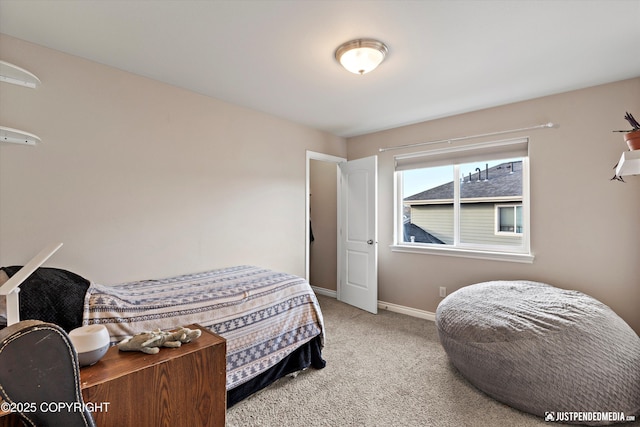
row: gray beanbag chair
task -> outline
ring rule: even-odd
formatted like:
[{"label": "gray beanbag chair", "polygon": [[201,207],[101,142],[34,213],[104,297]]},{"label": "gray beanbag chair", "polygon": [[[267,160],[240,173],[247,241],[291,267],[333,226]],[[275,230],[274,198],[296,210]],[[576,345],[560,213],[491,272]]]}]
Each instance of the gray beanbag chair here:
[{"label": "gray beanbag chair", "polygon": [[[469,382],[490,396],[512,407],[552,420],[581,424],[602,425],[623,422],[628,415],[640,420],[640,337],[617,315],[607,306],[593,298],[580,292],[560,289],[546,284],[527,281],[494,281],[467,286],[447,296],[437,308],[436,322],[440,340],[452,363]],[[567,413],[585,412],[579,418]]]}]

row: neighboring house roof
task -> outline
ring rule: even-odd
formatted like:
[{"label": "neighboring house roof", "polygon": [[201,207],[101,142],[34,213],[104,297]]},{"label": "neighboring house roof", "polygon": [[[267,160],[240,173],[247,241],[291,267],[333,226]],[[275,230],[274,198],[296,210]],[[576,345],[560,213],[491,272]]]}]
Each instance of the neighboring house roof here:
[{"label": "neighboring house roof", "polygon": [[415,237],[415,242],[424,243],[431,243],[442,244],[446,243],[439,239],[420,227],[412,223],[404,223],[404,242],[410,242],[410,237],[413,236]]},{"label": "neighboring house roof", "polygon": [[[469,182],[469,175],[464,177],[464,181],[461,187],[460,199],[487,198],[502,198],[511,196],[518,197],[522,197],[522,161],[515,162],[506,162],[489,168],[488,173],[488,180],[485,180],[486,173],[486,169],[470,175],[471,179]],[[414,202],[436,200],[444,200],[453,199],[453,182],[449,182],[413,195],[405,198],[406,202]],[[480,180],[478,183],[478,175],[480,175]]]}]

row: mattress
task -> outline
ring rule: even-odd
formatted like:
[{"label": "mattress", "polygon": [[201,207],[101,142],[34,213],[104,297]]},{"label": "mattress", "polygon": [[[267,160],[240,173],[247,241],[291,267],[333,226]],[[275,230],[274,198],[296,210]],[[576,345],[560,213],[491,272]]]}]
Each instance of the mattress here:
[{"label": "mattress", "polygon": [[164,330],[196,323],[227,339],[227,391],[263,373],[283,360],[298,348],[314,339],[324,346],[324,320],[316,297],[307,280],[294,275],[253,266],[243,265],[162,279],[131,282],[113,285],[90,284],[85,296],[83,311],[83,324],[102,324],[106,326],[114,343],[140,332],[158,329]]}]

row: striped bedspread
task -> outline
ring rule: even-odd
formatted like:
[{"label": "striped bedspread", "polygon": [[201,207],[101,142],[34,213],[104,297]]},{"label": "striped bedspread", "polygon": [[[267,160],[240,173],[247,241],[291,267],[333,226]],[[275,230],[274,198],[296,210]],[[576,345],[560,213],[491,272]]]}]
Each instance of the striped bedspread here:
[{"label": "striped bedspread", "polygon": [[315,294],[306,280],[297,276],[252,266],[236,266],[227,268],[157,280],[149,280],[113,285],[91,284],[86,294],[84,305],[83,324],[104,324],[109,331],[113,343],[140,332],[159,328],[164,330],[197,323],[224,337],[227,341],[227,391],[262,373],[279,362],[297,348],[317,336],[324,337],[324,327],[322,315]]}]

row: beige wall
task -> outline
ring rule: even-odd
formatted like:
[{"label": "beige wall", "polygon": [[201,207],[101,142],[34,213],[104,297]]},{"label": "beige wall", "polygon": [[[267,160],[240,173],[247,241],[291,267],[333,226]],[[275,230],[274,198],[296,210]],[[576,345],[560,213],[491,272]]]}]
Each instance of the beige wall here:
[{"label": "beige wall", "polygon": [[[628,177],[626,184],[608,181],[624,146],[621,135],[609,132],[627,125],[622,118],[626,110],[640,116],[640,78],[443,119],[349,139],[346,147],[343,139],[305,127],[2,35],[0,43],[1,58],[33,71],[44,83],[36,90],[0,83],[0,125],[22,129],[39,135],[45,141],[36,148],[0,143],[0,265],[22,263],[48,243],[62,241],[65,245],[48,264],[69,269],[101,283],[156,277],[243,263],[256,264],[305,275],[305,151],[309,150],[354,159],[379,153],[380,191],[379,270],[380,300],[428,311],[436,311],[439,286],[446,286],[449,292],[469,284],[485,280],[521,278],[544,281],[565,288],[578,289],[604,301],[640,332],[640,227],[636,221],[640,206],[640,177]],[[393,195],[393,154],[409,151],[378,153],[380,147],[522,127],[549,121],[560,124],[559,129],[531,131],[532,248],[537,258],[532,265],[391,252]]]},{"label": "beige wall", "polygon": [[[610,131],[629,127],[623,117],[626,110],[640,117],[640,78],[629,80],[413,125],[348,139],[347,144],[349,160],[378,154],[379,161],[379,300],[434,312],[440,300],[437,289],[445,285],[449,293],[464,286],[477,282],[501,279],[526,279],[546,282],[563,288],[579,290],[599,299],[612,308],[636,330],[640,332],[640,226],[638,219],[640,208],[640,176],[626,177],[627,184],[609,181],[613,174],[613,167],[626,147],[620,134]],[[530,137],[532,250],[536,257],[533,265],[526,264],[391,252],[393,237],[393,155],[413,151],[408,149],[379,153],[377,148],[525,127],[551,121],[559,124],[559,128],[530,131],[521,133]]]},{"label": "beige wall", "polygon": [[253,264],[305,275],[305,178],[306,150],[347,157],[344,139],[254,111],[2,35],[0,39],[1,59],[30,70],[42,80],[42,86],[36,90],[0,83],[0,124],[38,134],[44,142],[36,147],[0,143],[0,265],[23,263],[48,243],[60,241],[65,244],[48,265],[69,269],[97,282],[106,283],[165,276],[239,264]]},{"label": "beige wall", "polygon": [[311,285],[337,291],[337,167],[337,163],[310,159],[310,216],[315,240],[310,245],[310,259],[309,280]]}]

